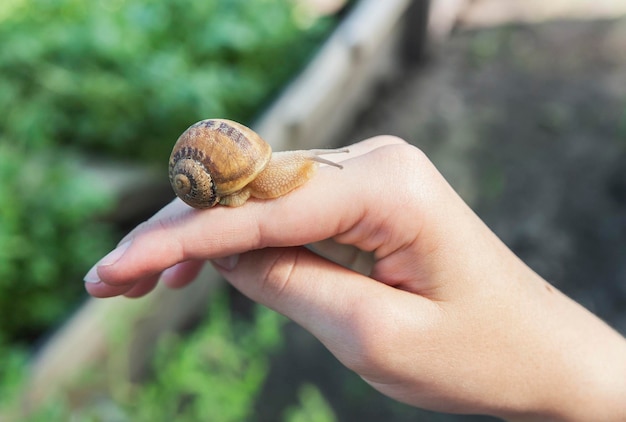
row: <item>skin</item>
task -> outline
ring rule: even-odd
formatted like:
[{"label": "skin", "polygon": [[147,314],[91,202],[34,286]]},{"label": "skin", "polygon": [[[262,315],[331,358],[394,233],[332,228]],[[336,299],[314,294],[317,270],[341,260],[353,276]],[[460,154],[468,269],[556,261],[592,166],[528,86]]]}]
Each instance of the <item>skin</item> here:
[{"label": "skin", "polygon": [[[599,421],[626,420],[626,340],[603,322],[558,291],[520,261],[462,201],[421,151],[395,137],[378,137],[350,146],[350,154],[333,156],[343,164],[343,171],[324,166],[308,183],[283,197],[270,201],[250,200],[243,207],[193,210],[177,199],[121,240],[120,245],[87,274],[86,290],[95,297],[123,295],[134,298],[148,293],[159,280],[171,287],[182,287],[194,279],[204,261],[210,259],[227,280],[247,296],[291,318],[315,335],[340,361],[385,395],[418,407],[445,412],[489,414],[510,420]],[[373,265],[366,275],[352,270],[349,265],[366,255],[373,257]],[[336,258],[335,263],[300,245],[322,242],[319,247]]]}]

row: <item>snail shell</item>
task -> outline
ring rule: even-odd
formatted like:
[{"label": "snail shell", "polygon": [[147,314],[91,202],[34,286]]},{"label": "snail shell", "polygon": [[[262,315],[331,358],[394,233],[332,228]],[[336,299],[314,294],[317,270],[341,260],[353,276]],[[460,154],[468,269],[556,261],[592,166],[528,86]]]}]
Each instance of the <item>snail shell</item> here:
[{"label": "snail shell", "polygon": [[242,190],[248,184],[266,167],[272,156],[271,146],[250,129],[236,122],[223,119],[207,119],[196,123],[188,128],[177,140],[169,160],[169,178],[176,195],[193,208],[209,208],[219,203],[221,199]]}]

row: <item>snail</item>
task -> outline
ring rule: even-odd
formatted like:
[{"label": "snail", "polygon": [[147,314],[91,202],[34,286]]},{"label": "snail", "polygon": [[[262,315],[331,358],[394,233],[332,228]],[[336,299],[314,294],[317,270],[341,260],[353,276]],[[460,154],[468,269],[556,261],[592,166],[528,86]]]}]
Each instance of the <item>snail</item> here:
[{"label": "snail", "polygon": [[173,189],[178,197],[193,208],[208,208],[219,204],[234,207],[242,206],[250,197],[262,199],[276,198],[284,195],[308,181],[314,175],[318,162],[341,168],[341,165],[320,157],[320,155],[349,151],[347,149],[309,150],[277,152],[273,153],[270,145],[251,129],[234,121],[222,119],[206,119],[198,122],[189,127],[178,139],[173,148],[169,161],[169,178]]}]

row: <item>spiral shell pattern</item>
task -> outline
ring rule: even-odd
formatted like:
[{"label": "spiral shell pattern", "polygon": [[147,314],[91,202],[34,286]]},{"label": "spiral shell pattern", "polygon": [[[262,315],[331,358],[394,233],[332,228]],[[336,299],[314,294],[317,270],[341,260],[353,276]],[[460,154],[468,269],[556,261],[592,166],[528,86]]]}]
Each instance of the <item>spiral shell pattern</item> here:
[{"label": "spiral shell pattern", "polygon": [[169,175],[170,182],[176,195],[189,205],[195,208],[208,208],[214,206],[220,199],[217,195],[216,188],[214,184],[208,168],[203,164],[204,160],[204,154],[200,150],[190,147],[186,147],[180,149],[173,154],[170,160]]}]

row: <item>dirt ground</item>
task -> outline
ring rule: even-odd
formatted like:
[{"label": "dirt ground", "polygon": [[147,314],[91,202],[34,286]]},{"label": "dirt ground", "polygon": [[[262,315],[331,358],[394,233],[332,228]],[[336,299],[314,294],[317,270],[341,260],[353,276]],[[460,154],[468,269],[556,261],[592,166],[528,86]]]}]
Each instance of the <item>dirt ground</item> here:
[{"label": "dirt ground", "polygon": [[355,127],[352,141],[385,132],[399,135],[424,150],[459,193],[497,234],[536,271],[626,334],[626,19],[593,21],[560,21],[530,25],[518,24],[455,33],[449,42],[435,50],[423,68],[408,72],[402,82],[388,90]]},{"label": "dirt ground", "polygon": [[[542,276],[626,335],[626,18],[580,19],[563,18],[536,23],[506,23],[495,26],[455,31],[446,42],[431,49],[424,65],[409,69],[394,85],[382,88],[376,103],[361,117],[347,137],[346,144],[377,134],[396,134],[422,148],[477,214],[528,264]],[[278,385],[293,386],[296,371],[304,380],[317,384],[342,421],[453,421],[486,420],[490,418],[440,415],[408,408],[381,397],[343,368],[323,348],[294,325],[287,336],[290,349],[298,351],[297,356],[277,358],[282,361],[274,368],[267,394],[282,391],[282,400],[290,401],[295,393]],[[261,420],[272,420],[272,411],[259,405]]]}]

